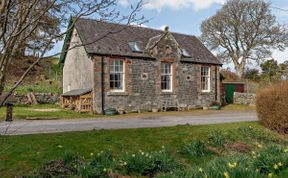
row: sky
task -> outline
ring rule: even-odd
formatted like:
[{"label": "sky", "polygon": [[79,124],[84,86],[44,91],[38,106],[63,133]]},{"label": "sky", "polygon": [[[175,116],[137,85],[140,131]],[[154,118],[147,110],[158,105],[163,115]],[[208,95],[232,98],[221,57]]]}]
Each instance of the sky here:
[{"label": "sky", "polygon": [[[146,19],[151,19],[146,23],[144,25],[150,28],[161,29],[165,26],[169,26],[169,31],[199,36],[201,35],[200,26],[202,21],[214,15],[216,11],[220,9],[226,0],[146,0],[143,8],[140,13],[145,16]],[[288,9],[288,0],[270,0],[271,5],[272,9],[272,13],[277,17],[278,22],[288,24],[288,12],[282,11],[276,8]],[[137,2],[137,0],[119,0],[119,4],[118,7],[121,13],[122,12],[124,13],[130,10],[130,5]],[[273,57],[280,62],[287,60],[288,50],[284,51],[285,52],[275,51],[273,53]],[[53,52],[58,51],[61,47],[62,43],[58,43],[53,50]]]}]

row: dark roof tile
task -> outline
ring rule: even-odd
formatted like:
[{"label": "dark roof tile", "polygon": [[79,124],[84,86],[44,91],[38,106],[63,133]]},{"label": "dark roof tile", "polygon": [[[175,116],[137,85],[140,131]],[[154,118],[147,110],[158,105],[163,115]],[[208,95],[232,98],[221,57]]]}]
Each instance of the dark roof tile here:
[{"label": "dark roof tile", "polygon": [[[79,19],[75,24],[75,26],[83,43],[86,44],[90,44],[85,46],[87,53],[91,54],[106,55],[114,55],[136,57],[150,58],[152,57],[143,52],[139,53],[140,52],[134,53],[129,46],[128,42],[137,42],[137,43],[141,49],[145,49],[150,39],[157,36],[161,36],[166,33],[164,31],[141,27],[135,26],[130,26],[111,23],[88,19]],[[171,32],[181,48],[186,49],[191,56],[190,58],[184,58],[185,62],[206,63],[213,64],[217,64],[221,65],[221,62],[194,36],[176,33]],[[93,43],[95,40],[98,42]],[[101,37],[105,36],[105,38]],[[99,40],[99,38],[103,38]]]}]

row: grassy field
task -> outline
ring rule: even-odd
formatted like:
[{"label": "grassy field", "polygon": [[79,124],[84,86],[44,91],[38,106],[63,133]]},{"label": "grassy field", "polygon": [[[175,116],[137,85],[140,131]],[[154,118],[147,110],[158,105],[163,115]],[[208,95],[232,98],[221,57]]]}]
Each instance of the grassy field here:
[{"label": "grassy field", "polygon": [[[42,104],[40,105],[20,106],[16,106],[13,108],[14,112],[13,113],[13,117],[14,119],[18,119],[35,118],[35,119],[40,118],[52,118],[50,117],[57,118],[83,118],[92,117],[92,115],[90,114],[82,114],[68,110],[63,109],[56,105]],[[1,106],[0,111],[0,120],[4,120],[6,113],[6,108]]]},{"label": "grassy field", "polygon": [[[14,106],[14,119],[20,119],[33,118],[37,119],[46,118],[70,119],[75,118],[86,118],[105,117],[102,115],[95,115],[82,113],[79,113],[68,110],[63,109],[56,105],[43,104],[41,105]],[[210,111],[196,110],[192,110],[188,112],[167,112],[165,113],[161,112],[157,113],[145,112],[140,114],[138,113],[132,113],[124,115],[119,116],[114,116],[111,118],[124,117],[129,117],[133,116],[136,117],[144,115],[151,115],[153,116],[158,115],[162,115],[167,114],[171,115],[176,114],[174,115],[184,114],[182,115],[189,114],[196,114],[194,115],[208,114],[212,112],[220,112],[218,111]],[[239,111],[252,110],[256,108],[252,106],[242,105],[236,105],[232,104],[234,105],[228,105],[222,108],[222,111]],[[5,119],[6,109],[7,108],[4,107],[0,108],[0,121]]]},{"label": "grassy field", "polygon": [[[257,152],[267,148],[272,145],[276,145],[287,149],[287,139],[282,136],[271,132],[265,129],[256,122],[248,122],[246,123],[237,123],[201,126],[190,126],[190,125],[165,128],[113,130],[106,130],[83,132],[32,135],[18,136],[0,136],[0,167],[1,177],[12,177],[27,174],[32,170],[38,169],[43,163],[60,158],[65,153],[72,152],[80,156],[82,161],[81,165],[85,165],[84,163],[89,161],[92,157],[103,150],[110,150],[115,155],[115,159],[122,159],[122,155],[133,154],[130,158],[125,157],[129,166],[134,153],[147,152],[158,151],[164,149],[178,162],[185,171],[201,168],[209,170],[204,166],[214,164],[215,159],[230,157],[226,160],[236,159],[240,156],[246,156],[251,157]],[[133,168],[122,172],[133,175],[140,175]],[[195,140],[202,141],[210,151],[198,145],[195,146]],[[179,177],[179,175],[174,175],[171,173],[157,176],[161,177]],[[138,164],[137,161],[141,160],[141,153],[139,160],[132,160],[134,165],[149,164],[144,162]],[[288,166],[288,163],[283,162],[281,166]],[[283,155],[276,153],[282,158],[285,159]],[[98,157],[94,160],[104,160]],[[238,161],[239,166],[244,162]],[[273,165],[268,164],[273,170]],[[237,144],[242,143],[237,148]],[[221,177],[225,177],[221,172]]]}]

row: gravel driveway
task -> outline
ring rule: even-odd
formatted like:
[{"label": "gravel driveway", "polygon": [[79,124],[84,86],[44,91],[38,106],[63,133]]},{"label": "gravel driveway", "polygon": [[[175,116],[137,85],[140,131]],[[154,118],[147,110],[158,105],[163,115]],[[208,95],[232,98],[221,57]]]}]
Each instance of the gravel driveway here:
[{"label": "gravel driveway", "polygon": [[138,128],[142,128],[163,127],[181,125],[189,124],[192,125],[203,125],[210,124],[227,123],[238,122],[253,121],[257,121],[256,111],[232,111],[226,112],[220,111],[218,112],[197,116],[192,114],[191,115],[187,114],[183,115],[182,114],[176,115],[166,115],[144,116],[131,116],[131,118],[102,118],[92,119],[94,118],[86,119],[46,120],[42,121],[38,120],[33,121],[29,120],[19,120],[11,122],[0,122],[0,135],[23,135],[28,134],[47,133],[51,133],[73,131],[87,131],[95,129],[97,130],[102,129],[115,129]]}]

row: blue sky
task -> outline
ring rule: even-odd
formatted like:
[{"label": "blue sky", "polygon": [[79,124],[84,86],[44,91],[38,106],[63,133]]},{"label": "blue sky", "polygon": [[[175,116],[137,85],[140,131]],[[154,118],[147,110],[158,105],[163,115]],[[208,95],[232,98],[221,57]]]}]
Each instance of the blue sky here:
[{"label": "blue sky", "polygon": [[[148,0],[143,8],[141,12],[147,19],[151,19],[149,22],[144,24],[146,27],[160,29],[164,26],[169,26],[170,31],[201,36],[200,26],[202,21],[211,16],[215,14],[218,9],[220,9],[223,4],[226,0]],[[273,8],[272,11],[274,15],[276,15],[277,19],[280,23],[284,23],[288,25],[288,12],[281,11],[275,8]],[[137,0],[119,0],[119,8],[122,13],[129,11],[130,6],[129,4],[137,2]],[[268,2],[270,2],[272,7],[279,7],[279,8],[288,9],[288,0],[272,0]],[[273,57],[277,59],[280,63],[281,62],[288,59],[288,49],[284,52],[276,51],[273,53]],[[53,50],[54,51],[58,51],[61,44],[57,44]]]}]

